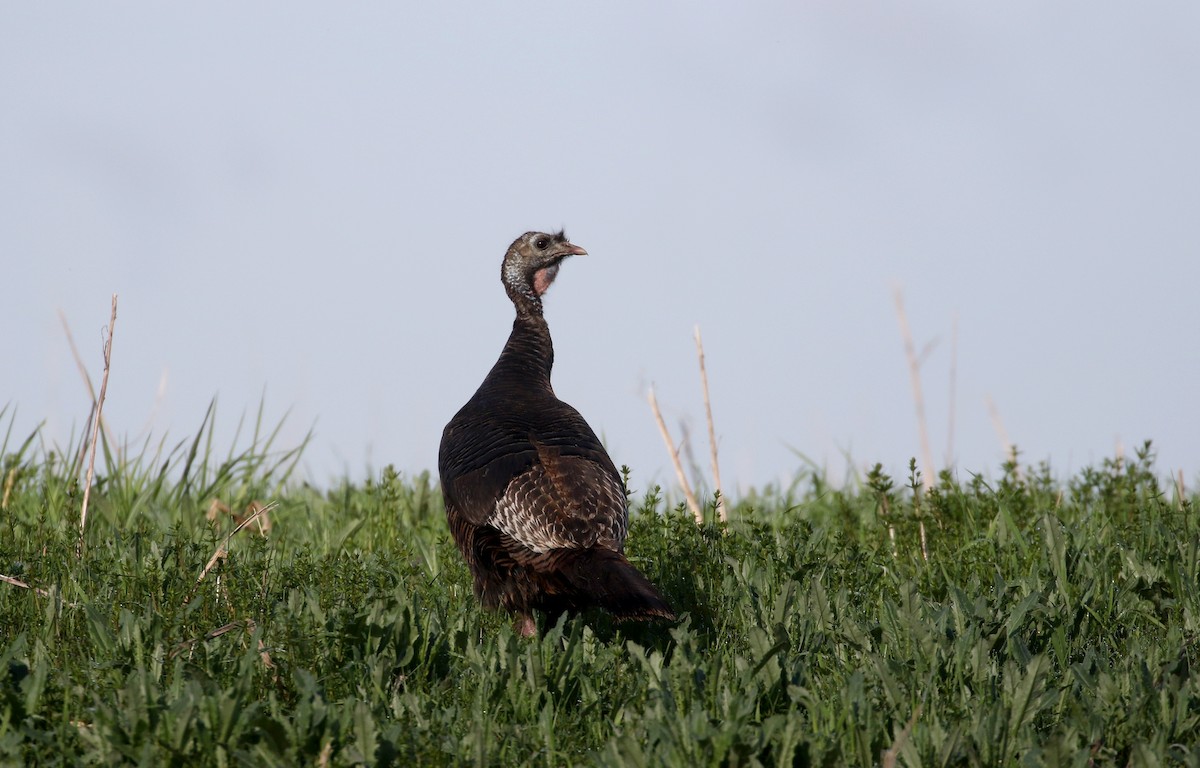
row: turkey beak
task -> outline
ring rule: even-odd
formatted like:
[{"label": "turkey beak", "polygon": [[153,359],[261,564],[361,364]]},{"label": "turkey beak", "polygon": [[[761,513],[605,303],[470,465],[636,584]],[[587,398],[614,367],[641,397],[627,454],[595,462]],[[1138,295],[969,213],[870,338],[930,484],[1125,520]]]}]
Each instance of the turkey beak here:
[{"label": "turkey beak", "polygon": [[577,245],[568,243],[565,251],[567,255],[588,255],[587,251],[581,247]]}]

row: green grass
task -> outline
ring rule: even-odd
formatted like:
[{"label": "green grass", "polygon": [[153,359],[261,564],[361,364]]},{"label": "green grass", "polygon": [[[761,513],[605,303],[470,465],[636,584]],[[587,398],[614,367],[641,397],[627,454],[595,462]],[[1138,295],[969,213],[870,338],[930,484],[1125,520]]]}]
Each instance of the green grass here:
[{"label": "green grass", "polygon": [[[532,642],[515,637],[507,618],[477,608],[465,567],[448,536],[439,493],[430,476],[385,470],[369,481],[316,489],[291,478],[296,451],[279,451],[258,424],[246,449],[216,457],[211,447],[211,412],[197,438],[174,447],[142,445],[138,459],[106,445],[92,496],[85,546],[79,549],[78,451],[57,452],[6,439],[0,452],[0,572],[31,587],[0,583],[0,765],[683,765],[1200,765],[1200,551],[1195,502],[1160,487],[1148,446],[1129,462],[1109,461],[1060,482],[1047,467],[1002,466],[994,479],[942,477],[925,493],[916,477],[897,483],[876,469],[859,483],[836,489],[810,473],[788,488],[764,489],[737,502],[727,527],[698,526],[650,489],[633,514],[628,552],[685,618],[675,626],[616,626],[600,613],[563,621]],[[204,516],[214,498],[239,511],[253,501],[274,502],[267,537],[249,527],[228,541],[227,556],[198,578],[235,523]]]}]

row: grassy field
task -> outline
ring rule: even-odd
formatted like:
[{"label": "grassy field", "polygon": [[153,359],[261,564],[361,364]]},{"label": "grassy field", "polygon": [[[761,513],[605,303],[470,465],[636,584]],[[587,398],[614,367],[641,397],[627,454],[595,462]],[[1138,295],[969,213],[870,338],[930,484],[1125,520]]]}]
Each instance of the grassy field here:
[{"label": "grassy field", "polygon": [[[840,489],[809,472],[787,489],[764,489],[735,502],[728,525],[698,525],[652,490],[637,495],[629,543],[631,558],[663,591],[683,617],[677,625],[615,626],[600,614],[565,620],[532,642],[516,638],[507,619],[477,608],[466,571],[448,535],[435,480],[387,468],[365,483],[315,489],[289,477],[296,452],[281,452],[258,432],[247,450],[218,457],[205,430],[176,447],[143,446],[136,460],[103,451],[80,544],[80,459],[6,439],[0,460],[0,765],[577,765],[688,766],[729,765],[1200,765],[1200,550],[1195,501],[1160,483],[1150,450],[1058,479],[1049,468],[1008,465],[980,475],[943,476],[926,492],[915,477],[892,479],[877,471]],[[272,504],[232,537],[237,516]]]}]

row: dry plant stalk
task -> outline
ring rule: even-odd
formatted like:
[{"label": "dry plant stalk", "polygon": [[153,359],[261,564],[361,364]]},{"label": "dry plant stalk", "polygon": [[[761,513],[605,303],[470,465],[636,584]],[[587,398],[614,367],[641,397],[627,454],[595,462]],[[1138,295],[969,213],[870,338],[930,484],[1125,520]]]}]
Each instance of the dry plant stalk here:
[{"label": "dry plant stalk", "polygon": [[881,755],[880,764],[883,768],[895,768],[896,762],[900,752],[909,738],[914,727],[922,712],[922,705],[919,703],[905,727],[895,738],[891,746],[883,751]]},{"label": "dry plant stalk", "polygon": [[6,475],[4,486],[3,496],[0,500],[0,510],[7,510],[12,490],[14,486],[17,474],[17,468],[13,466]]},{"label": "dry plant stalk", "polygon": [[90,448],[90,455],[81,509],[80,526],[80,538],[78,552],[82,553],[83,538],[86,526],[87,514],[91,488],[94,475],[94,466],[103,405],[105,398],[110,369],[112,339],[117,315],[118,296],[115,292],[112,296],[111,315],[103,348],[103,354],[104,366],[99,394],[94,403],[94,415]]},{"label": "dry plant stalk", "polygon": [[678,448],[674,445],[662,416],[652,386],[648,394],[648,400],[671,459],[688,506],[697,524],[703,524],[703,514],[684,472],[681,463]]},{"label": "dry plant stalk", "polygon": [[326,740],[318,756],[317,764],[318,768],[328,768],[332,755],[333,748],[332,743],[332,738]]},{"label": "dry plant stalk", "polygon": [[59,308],[58,315],[68,342],[69,347],[80,374],[89,391],[89,394],[94,404],[96,398],[96,394],[84,361],[82,359],[74,340],[65,313]]},{"label": "dry plant stalk", "polygon": [[220,525],[222,518],[228,517],[237,525],[243,522],[250,516],[258,515],[255,521],[258,533],[265,537],[269,535],[271,530],[271,520],[262,502],[256,500],[249,503],[242,514],[233,512],[230,507],[216,498],[212,498],[205,515],[208,522],[215,527]]},{"label": "dry plant stalk", "polygon": [[711,462],[715,491],[717,495],[717,506],[718,520],[723,523],[727,521],[727,510],[723,495],[719,468],[717,446],[705,362],[705,356],[698,324],[693,331],[696,345],[703,395],[710,446]]},{"label": "dry plant stalk", "polygon": [[210,640],[224,635],[231,631],[247,626],[252,631],[254,627],[254,623],[251,619],[246,622],[236,621],[228,623],[207,633],[201,638],[195,638],[183,641],[176,645],[169,654],[169,658],[173,658],[202,640]]},{"label": "dry plant stalk", "polygon": [[[174,658],[184,651],[189,650],[196,644],[202,640],[206,641],[217,638],[237,629],[243,629],[248,633],[252,633],[256,630],[257,626],[253,619],[245,619],[247,620],[230,622],[207,633],[203,637],[184,641],[175,646],[169,654],[169,658]],[[275,666],[265,645],[260,637],[258,644],[261,659],[267,668],[274,670]]]},{"label": "dry plant stalk", "polygon": [[[266,513],[278,505],[276,501],[264,506],[253,505],[255,510],[239,523],[224,539],[210,558],[197,579],[193,591],[207,575],[217,563],[226,556],[228,544],[233,537],[243,529],[252,523],[261,515]],[[190,596],[184,603],[190,602]]]},{"label": "dry plant stalk", "polygon": [[896,535],[895,528],[890,519],[890,506],[888,502],[885,494],[881,500],[882,514],[887,521],[888,531],[893,558],[894,560],[898,555],[898,551],[896,541]]},{"label": "dry plant stalk", "polygon": [[[85,423],[83,434],[88,435],[91,431],[92,421],[95,416],[96,393],[87,368],[80,354],[70,329],[65,313],[59,308],[58,314],[71,352],[79,373],[88,391],[89,397],[93,407]],[[77,475],[86,457],[89,446],[86,440],[80,444],[78,455],[73,458],[75,462],[72,466],[72,476]],[[114,442],[107,429],[107,425],[101,420],[101,427],[105,432],[110,442]]]},{"label": "dry plant stalk", "polygon": [[33,586],[19,579],[1,574],[0,575],[0,582],[6,583],[19,588],[28,589],[41,596],[46,597],[50,595],[47,590]]},{"label": "dry plant stalk", "polygon": [[919,368],[920,364],[904,308],[902,290],[898,286],[894,290],[894,299],[906,356],[908,363],[918,423],[919,435],[921,444],[924,470],[923,477],[923,485],[927,490],[933,486],[932,475],[934,469],[933,456],[928,434]]},{"label": "dry plant stalk", "polygon": [[[85,364],[80,355],[72,334],[65,313],[59,308],[58,313],[71,353],[86,387],[92,404],[89,414],[84,426],[84,434],[91,432],[91,423],[95,413],[96,393]],[[77,478],[79,470],[85,459],[88,446],[87,442],[83,440],[71,468],[71,475]]]},{"label": "dry plant stalk", "polygon": [[[0,583],[5,583],[20,588],[29,590],[41,597],[52,598],[55,596],[49,590],[39,587],[31,585],[19,579],[5,575],[0,574]],[[60,596],[59,600],[61,604],[73,608],[81,607],[79,603],[67,601],[62,601]]]}]

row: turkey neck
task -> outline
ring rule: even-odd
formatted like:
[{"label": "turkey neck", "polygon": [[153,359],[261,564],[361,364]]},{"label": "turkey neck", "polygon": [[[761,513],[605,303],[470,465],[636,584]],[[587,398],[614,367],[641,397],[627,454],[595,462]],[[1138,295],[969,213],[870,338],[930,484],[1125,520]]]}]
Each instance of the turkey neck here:
[{"label": "turkey neck", "polygon": [[523,311],[518,304],[518,313],[513,325],[513,329],[499,358],[487,378],[488,383],[520,381],[524,388],[534,384],[552,393],[550,378],[554,354],[548,325],[540,311]]}]

